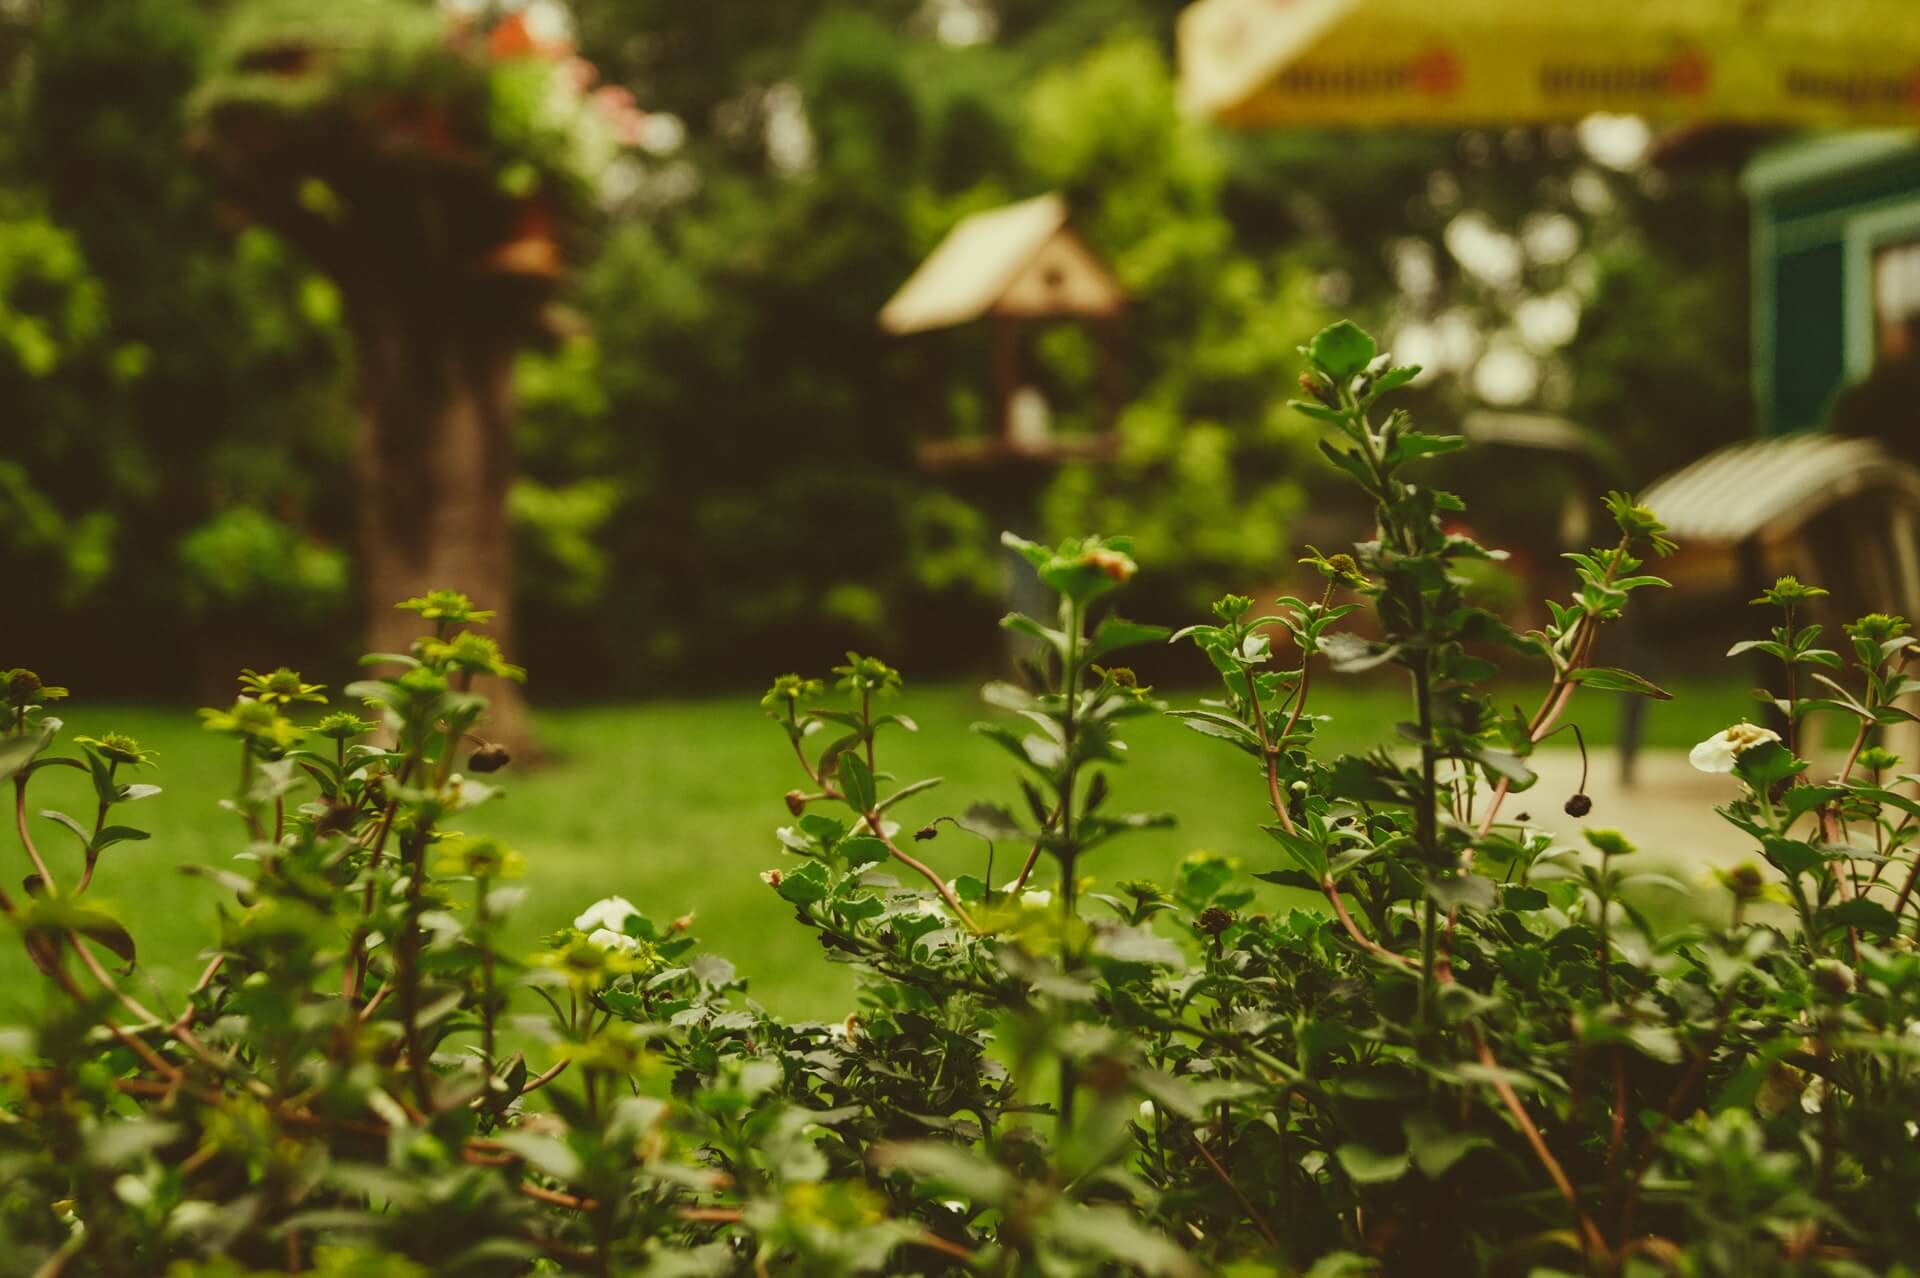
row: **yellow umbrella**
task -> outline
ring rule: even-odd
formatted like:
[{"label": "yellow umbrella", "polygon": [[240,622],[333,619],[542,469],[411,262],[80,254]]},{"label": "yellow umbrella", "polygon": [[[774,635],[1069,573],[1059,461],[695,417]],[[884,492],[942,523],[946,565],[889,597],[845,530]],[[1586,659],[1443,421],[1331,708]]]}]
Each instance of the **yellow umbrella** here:
[{"label": "yellow umbrella", "polygon": [[1604,110],[1665,118],[1810,125],[1920,125],[1920,0],[1199,0],[1181,15],[1179,33],[1182,99],[1189,110],[1240,125],[1442,124],[1565,120]]}]

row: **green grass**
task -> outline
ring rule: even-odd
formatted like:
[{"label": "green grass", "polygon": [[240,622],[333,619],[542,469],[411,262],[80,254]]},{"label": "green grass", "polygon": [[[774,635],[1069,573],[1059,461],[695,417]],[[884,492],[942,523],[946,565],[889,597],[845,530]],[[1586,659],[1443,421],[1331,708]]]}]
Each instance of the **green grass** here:
[{"label": "green grass", "polygon": [[[526,948],[602,895],[621,893],[659,921],[693,911],[705,945],[734,959],[756,997],[794,1016],[844,1014],[851,984],[845,971],[823,962],[816,942],[757,876],[783,859],[771,831],[791,820],[781,796],[802,779],[779,730],[762,716],[754,694],[553,711],[539,717],[538,730],[552,762],[534,773],[498,775],[507,797],[471,815],[464,828],[504,838],[526,856],[530,892],[511,939]],[[130,732],[159,753],[159,768],[145,776],[165,789],[121,816],[154,832],[149,842],[118,845],[104,854],[93,892],[123,917],[140,946],[141,966],[131,988],[163,1001],[189,983],[225,893],[209,882],[177,872],[182,864],[226,865],[244,842],[237,819],[217,806],[233,786],[238,757],[231,743],[202,732],[190,710],[133,706],[91,707],[83,701],[62,707],[67,733]],[[1171,810],[1181,824],[1117,841],[1093,856],[1086,869],[1106,881],[1137,875],[1168,881],[1177,858],[1194,849],[1218,849],[1259,868],[1274,859],[1261,830],[1264,791],[1252,762],[1218,741],[1199,737],[1168,719],[1129,724],[1133,761],[1114,777],[1116,810]],[[880,765],[904,780],[938,775],[946,782],[894,810],[908,830],[980,798],[1019,807],[1011,759],[966,726],[989,715],[969,685],[917,687],[890,706],[918,719],[920,734],[883,736]],[[1407,707],[1396,684],[1348,684],[1317,690],[1314,710],[1333,717],[1321,730],[1328,749],[1351,751],[1388,738]],[[1687,747],[1748,711],[1742,685],[1722,681],[1676,685],[1677,701],[1650,708],[1648,744]],[[29,797],[32,812],[51,807],[86,816],[92,799],[82,774],[55,768],[37,775]],[[916,847],[942,874],[983,873],[986,858],[979,842],[946,828],[939,840]],[[37,1004],[41,991],[24,955],[10,945],[0,951],[0,1007],[10,1012]],[[66,882],[76,859],[72,838],[51,822],[29,816],[38,843]],[[1603,747],[1614,739],[1619,703],[1594,695],[1581,718],[1590,746]],[[992,869],[997,882],[1015,874],[1021,849],[1003,850]],[[0,841],[24,874],[25,857],[8,837]],[[1175,704],[1193,704],[1194,694],[1175,694]]]}]

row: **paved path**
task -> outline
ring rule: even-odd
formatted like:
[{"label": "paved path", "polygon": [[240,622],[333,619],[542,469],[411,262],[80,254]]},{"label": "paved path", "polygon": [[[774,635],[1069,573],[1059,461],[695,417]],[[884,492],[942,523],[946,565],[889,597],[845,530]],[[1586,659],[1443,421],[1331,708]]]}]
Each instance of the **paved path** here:
[{"label": "paved path", "polygon": [[1563,803],[1577,788],[1581,761],[1576,750],[1549,749],[1538,752],[1531,761],[1541,780],[1530,791],[1508,798],[1502,816],[1527,813],[1535,823],[1583,847],[1579,832],[1582,826],[1618,829],[1644,851],[1676,867],[1684,880],[1704,875],[1709,868],[1761,860],[1752,840],[1713,811],[1737,796],[1740,784],[1731,776],[1704,774],[1691,767],[1683,751],[1644,750],[1638,761],[1636,785],[1622,788],[1617,757],[1610,751],[1593,751],[1586,792],[1594,803],[1584,820],[1567,816]]}]

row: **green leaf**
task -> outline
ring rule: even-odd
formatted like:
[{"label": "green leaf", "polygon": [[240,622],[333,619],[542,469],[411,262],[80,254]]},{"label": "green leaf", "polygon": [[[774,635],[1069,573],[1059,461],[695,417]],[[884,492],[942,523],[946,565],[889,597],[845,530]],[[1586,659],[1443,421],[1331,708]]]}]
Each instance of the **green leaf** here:
[{"label": "green leaf", "polygon": [[1346,421],[1345,415],[1318,402],[1309,400],[1292,399],[1288,401],[1288,406],[1305,415],[1332,425],[1345,425]]},{"label": "green leaf", "polygon": [[1118,1264],[1149,1275],[1179,1278],[1204,1272],[1179,1246],[1141,1223],[1132,1209],[1115,1206],[1083,1206],[1062,1202],[1047,1213],[1043,1227],[1055,1241],[1105,1257]]},{"label": "green leaf", "polygon": [[91,833],[78,821],[65,813],[54,810],[43,810],[38,814],[43,818],[52,821],[64,827],[74,834],[84,850],[90,845]]},{"label": "green leaf", "polygon": [[1767,835],[1762,842],[1763,855],[1768,862],[1790,878],[1809,872],[1821,864],[1826,858],[1808,842]]},{"label": "green leaf", "polygon": [[1380,1151],[1351,1141],[1336,1147],[1335,1156],[1342,1168],[1353,1181],[1360,1184],[1373,1184],[1394,1181],[1405,1175],[1411,1164],[1410,1155],[1404,1152],[1392,1153]]},{"label": "green leaf", "polygon": [[1385,457],[1385,462],[1391,466],[1424,456],[1437,456],[1461,450],[1467,446],[1468,441],[1464,436],[1446,435],[1433,435],[1409,431],[1397,436]]},{"label": "green leaf", "polygon": [[1012,1178],[1004,1169],[949,1144],[930,1142],[890,1143],[877,1146],[871,1152],[872,1161],[882,1169],[904,1172],[916,1181],[964,1196],[978,1206],[995,1206],[1005,1203],[1014,1186]]},{"label": "green leaf", "polygon": [[1546,893],[1538,889],[1522,885],[1508,885],[1501,888],[1500,896],[1501,903],[1504,908],[1518,912],[1529,912],[1545,909],[1551,904]]},{"label": "green leaf", "polygon": [[1519,757],[1505,751],[1480,746],[1472,751],[1472,757],[1495,775],[1510,781],[1510,788],[1517,792],[1530,788],[1538,778]]},{"label": "green leaf", "polygon": [[1324,881],[1330,871],[1326,850],[1313,840],[1291,832],[1278,825],[1269,825],[1263,827],[1281,846],[1299,867],[1314,878],[1316,885]]},{"label": "green leaf", "polygon": [[1462,1157],[1476,1147],[1491,1147],[1491,1140],[1472,1132],[1456,1130],[1431,1113],[1416,1111],[1403,1119],[1403,1129],[1407,1137],[1409,1153],[1414,1163],[1424,1175],[1431,1179],[1437,1179]]},{"label": "green leaf", "polygon": [[1308,357],[1332,378],[1343,381],[1361,372],[1379,354],[1375,339],[1350,321],[1341,320],[1322,330],[1311,341],[1307,349]]},{"label": "green leaf", "polygon": [[855,870],[886,860],[891,854],[884,840],[869,836],[857,836],[843,840],[837,849],[840,854],[846,857],[850,869]]},{"label": "green leaf", "polygon": [[877,810],[883,812],[904,799],[931,789],[941,784],[944,778],[932,777],[908,784],[878,803]]},{"label": "green leaf", "polygon": [[105,827],[94,840],[91,849],[96,852],[101,851],[117,843],[127,841],[144,841],[151,837],[149,832],[130,827],[116,825]]},{"label": "green leaf", "polygon": [[1863,897],[1858,897],[1819,910],[1815,920],[1816,926],[1821,932],[1848,927],[1876,935],[1891,935],[1896,927],[1896,920],[1890,909],[1879,901]]},{"label": "green leaf", "polygon": [[1021,825],[1010,810],[1003,806],[984,802],[975,802],[968,807],[956,821],[962,830],[989,840],[1026,840],[1034,836]]},{"label": "green leaf", "polygon": [[1230,741],[1258,752],[1261,748],[1258,736],[1253,729],[1241,722],[1216,711],[1179,709],[1168,712],[1170,716],[1179,719],[1187,727],[1204,735]]},{"label": "green leaf", "polygon": [[0,740],[0,781],[11,777],[35,758],[51,741],[61,722],[56,719],[43,720],[37,730]]},{"label": "green leaf", "polygon": [[[1371,491],[1374,480],[1365,460],[1355,450],[1336,448],[1326,440],[1320,440],[1318,446],[1320,451],[1331,463],[1351,476],[1364,488]],[[1336,414],[1334,420],[1341,420]]]},{"label": "green leaf", "polygon": [[1790,787],[1782,797],[1782,805],[1789,813],[1789,823],[1810,811],[1841,798],[1849,792],[1845,788],[1831,785],[1810,785]]},{"label": "green leaf", "polygon": [[839,756],[838,775],[844,801],[861,816],[875,810],[876,792],[873,774],[864,760],[856,751],[849,749]]},{"label": "green leaf", "polygon": [[1375,379],[1372,389],[1373,396],[1379,396],[1409,383],[1421,374],[1422,368],[1418,365],[1407,365],[1386,370]]},{"label": "green leaf", "polygon": [[809,861],[784,874],[776,890],[782,898],[798,905],[807,905],[823,900],[829,893],[828,874],[819,861]]},{"label": "green leaf", "polygon": [[1582,686],[1597,690],[1636,694],[1658,700],[1672,700],[1672,694],[1633,672],[1618,668],[1602,667],[1585,667],[1569,673],[1569,678]]},{"label": "green leaf", "polygon": [[1741,752],[1735,760],[1735,773],[1757,791],[1767,790],[1775,783],[1800,774],[1809,766],[1808,761],[1798,758],[1778,742],[1764,741]]},{"label": "green leaf", "polygon": [[1497,888],[1493,880],[1468,870],[1463,870],[1444,876],[1431,874],[1427,877],[1426,888],[1428,896],[1444,909],[1467,908],[1477,910],[1492,909],[1497,899]]},{"label": "green leaf", "polygon": [[1682,1058],[1682,1050],[1673,1029],[1669,1025],[1637,1024],[1626,1030],[1626,1041],[1640,1054],[1666,1064],[1677,1064]]},{"label": "green leaf", "polygon": [[1129,647],[1164,642],[1171,632],[1165,627],[1131,622],[1115,617],[1107,617],[1096,628],[1083,658],[1090,662],[1099,660],[1107,654]]},{"label": "green leaf", "polygon": [[1021,614],[1009,614],[999,623],[1004,629],[1029,636],[1049,646],[1055,653],[1064,657],[1067,645],[1066,637],[1063,632],[1046,627],[1033,619]]},{"label": "green leaf", "polygon": [[1325,636],[1321,641],[1321,650],[1334,670],[1341,673],[1360,673],[1377,667],[1397,657],[1401,649],[1399,645],[1376,645],[1361,636],[1348,632],[1338,632]]},{"label": "green leaf", "polygon": [[579,1154],[559,1138],[526,1131],[508,1131],[497,1138],[499,1144],[520,1157],[531,1167],[563,1183],[575,1182],[586,1169]]}]

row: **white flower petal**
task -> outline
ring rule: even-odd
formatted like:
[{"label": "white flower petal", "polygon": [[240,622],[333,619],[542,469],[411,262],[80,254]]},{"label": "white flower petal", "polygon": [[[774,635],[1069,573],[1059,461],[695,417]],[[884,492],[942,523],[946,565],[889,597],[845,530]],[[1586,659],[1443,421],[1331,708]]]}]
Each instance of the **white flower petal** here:
[{"label": "white flower petal", "polygon": [[620,932],[604,928],[599,928],[590,933],[588,937],[589,943],[604,949],[632,952],[639,950],[639,941]]},{"label": "white flower petal", "polygon": [[1768,743],[1778,743],[1781,739],[1778,733],[1760,726],[1743,722],[1732,726],[1699,743],[1690,751],[1689,762],[1695,769],[1709,773],[1728,773],[1733,771],[1738,757],[1749,749]]},{"label": "white flower petal", "polygon": [[1689,762],[1694,769],[1707,773],[1728,773],[1733,770],[1736,755],[1725,731],[1695,745],[1689,753]]},{"label": "white flower petal", "polygon": [[626,898],[617,895],[608,897],[596,902],[574,919],[574,927],[581,931],[589,932],[599,929],[607,929],[619,932],[624,930],[628,916],[640,913]]}]

